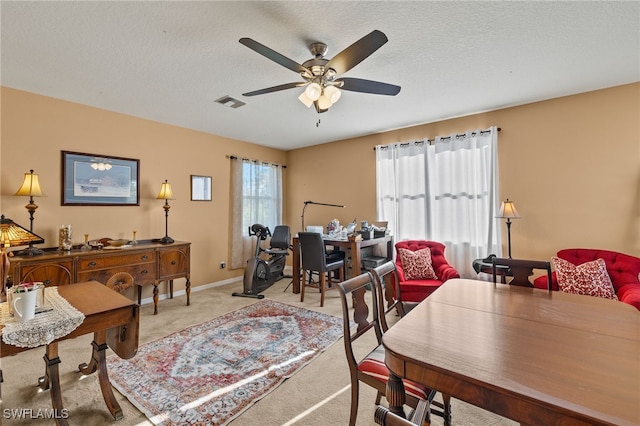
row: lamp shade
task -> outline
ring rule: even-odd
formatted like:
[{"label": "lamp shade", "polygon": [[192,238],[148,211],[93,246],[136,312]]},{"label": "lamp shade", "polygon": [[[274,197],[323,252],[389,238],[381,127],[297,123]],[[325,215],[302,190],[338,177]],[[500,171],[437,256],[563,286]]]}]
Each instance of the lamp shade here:
[{"label": "lamp shade", "polygon": [[313,104],[313,100],[309,98],[306,94],[306,90],[305,92],[304,90],[298,98],[308,109]]},{"label": "lamp shade", "polygon": [[3,215],[0,218],[0,247],[11,247],[32,244],[40,244],[44,243],[44,239],[22,227]]},{"label": "lamp shade", "polygon": [[341,92],[337,87],[333,86],[328,86],[324,88],[323,95],[324,96],[328,97],[331,103],[332,104],[336,103],[340,98],[341,96]]},{"label": "lamp shade", "polygon": [[38,197],[45,196],[42,191],[40,186],[39,181],[38,175],[33,173],[35,171],[31,169],[29,173],[25,173],[23,182],[21,186],[18,190],[14,195],[21,196],[29,196]]},{"label": "lamp shade", "polygon": [[321,86],[317,83],[314,82],[309,84],[305,90],[307,97],[313,101],[315,101],[319,99],[321,95],[322,91],[322,90]]},{"label": "lamp shade", "polygon": [[173,192],[172,193],[171,183],[170,185],[166,179],[162,184],[161,189],[157,197],[157,199],[161,199],[170,200],[174,199]]},{"label": "lamp shade", "polygon": [[520,218],[514,203],[508,199],[502,203],[500,209],[498,213],[497,218],[507,219],[511,219]]}]

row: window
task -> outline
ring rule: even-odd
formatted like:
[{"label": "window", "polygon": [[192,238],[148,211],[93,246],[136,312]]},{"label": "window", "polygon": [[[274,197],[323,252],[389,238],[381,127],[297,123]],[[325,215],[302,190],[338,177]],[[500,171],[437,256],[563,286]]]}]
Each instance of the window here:
[{"label": "window", "polygon": [[425,141],[376,147],[377,220],[386,220],[397,241],[413,239],[425,239],[441,242],[447,247],[446,258],[464,278],[475,276],[472,270],[472,261],[492,253],[501,254],[499,221],[495,218],[498,201],[497,156],[497,127],[482,131],[469,131],[464,134],[438,137],[433,141]]},{"label": "window", "polygon": [[252,241],[247,231],[251,225],[258,223],[268,227],[272,230],[282,222],[282,166],[245,159],[232,159],[231,167],[232,211],[232,230],[231,269],[243,268],[249,258],[253,256]]}]

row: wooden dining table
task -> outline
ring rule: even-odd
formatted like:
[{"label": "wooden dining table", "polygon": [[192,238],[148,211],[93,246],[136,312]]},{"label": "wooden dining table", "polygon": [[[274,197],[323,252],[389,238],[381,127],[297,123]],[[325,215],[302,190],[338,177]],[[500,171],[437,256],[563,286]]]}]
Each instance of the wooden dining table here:
[{"label": "wooden dining table", "polygon": [[[58,355],[58,342],[90,333],[94,334],[90,361],[79,365],[79,371],[86,376],[97,371],[100,387],[107,407],[115,420],[123,419],[122,410],[113,393],[106,364],[106,352],[109,347],[119,356],[124,359],[132,358],[137,353],[139,338],[139,305],[95,280],[81,283],[57,286],[58,293],[85,316],[84,321],[69,334],[46,345],[44,358],[45,364],[45,375],[39,379],[39,385],[42,390],[49,389],[57,426],[64,426],[68,424],[67,417],[68,412],[64,409],[58,367],[61,361]],[[19,347],[5,343],[1,337],[2,327],[0,327],[0,357],[18,355],[22,352],[36,349]]]},{"label": "wooden dining table", "polygon": [[391,372],[387,390],[387,398],[392,412],[401,415],[405,397],[401,378],[409,379],[448,395],[526,425],[640,425],[640,312],[630,305],[614,300],[465,279],[454,279],[448,281],[388,330],[383,337],[386,363]]}]

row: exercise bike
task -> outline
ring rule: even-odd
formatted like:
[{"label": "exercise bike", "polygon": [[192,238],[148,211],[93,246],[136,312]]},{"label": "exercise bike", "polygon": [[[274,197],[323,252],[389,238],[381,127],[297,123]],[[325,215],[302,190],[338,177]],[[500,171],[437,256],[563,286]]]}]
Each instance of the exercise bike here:
[{"label": "exercise bike", "polygon": [[[254,257],[248,260],[245,268],[242,294],[234,291],[233,296],[250,297],[261,299],[265,296],[259,294],[277,281],[286,277],[283,272],[286,265],[286,256],[291,248],[290,243],[290,230],[288,226],[280,225],[275,227],[272,235],[268,227],[258,224],[254,224],[249,229],[249,236],[257,236],[255,253]],[[261,247],[261,242],[267,239],[271,235],[270,246],[267,250]],[[270,256],[265,261],[261,256],[262,252]]]}]

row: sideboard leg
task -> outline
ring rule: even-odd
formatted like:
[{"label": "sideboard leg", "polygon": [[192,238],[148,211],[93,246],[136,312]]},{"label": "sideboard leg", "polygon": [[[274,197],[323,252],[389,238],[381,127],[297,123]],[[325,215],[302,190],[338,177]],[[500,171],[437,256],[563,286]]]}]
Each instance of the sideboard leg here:
[{"label": "sideboard leg", "polygon": [[190,288],[191,286],[189,277],[186,277],[186,288],[185,288],[187,299],[187,306],[191,305],[190,304]]},{"label": "sideboard leg", "polygon": [[154,315],[157,315],[158,311],[159,292],[158,287],[158,283],[154,283],[153,286],[153,291],[154,311]]}]

